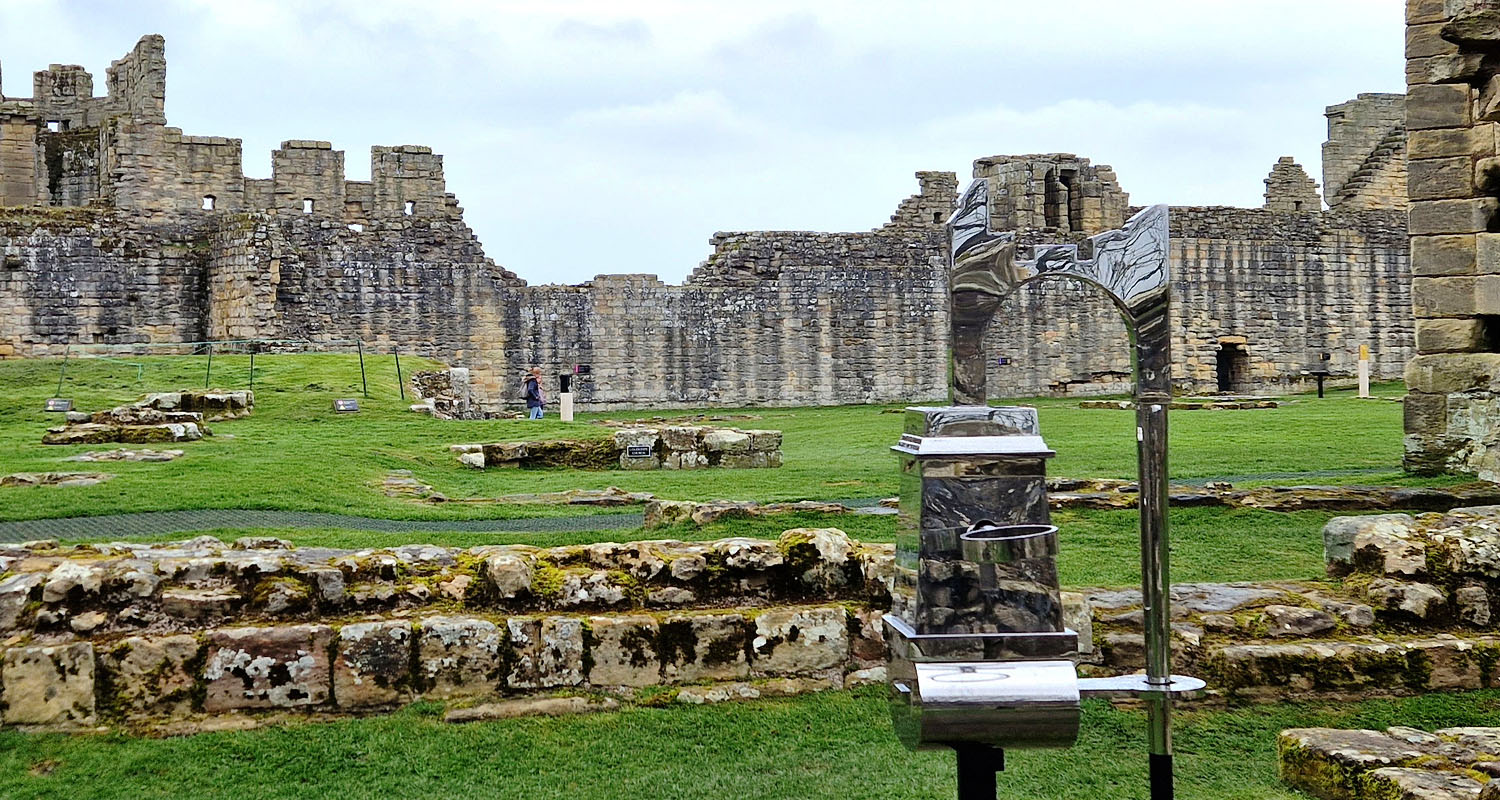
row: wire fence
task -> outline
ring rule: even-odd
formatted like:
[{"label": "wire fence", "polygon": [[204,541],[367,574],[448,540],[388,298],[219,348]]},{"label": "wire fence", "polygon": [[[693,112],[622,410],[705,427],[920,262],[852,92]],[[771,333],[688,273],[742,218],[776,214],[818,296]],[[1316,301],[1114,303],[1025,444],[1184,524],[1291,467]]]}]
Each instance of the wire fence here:
[{"label": "wire fence", "polygon": [[[266,368],[267,359],[286,354],[341,354],[357,356],[360,376],[358,387],[365,399],[371,396],[371,371],[393,366],[397,391],[402,401],[406,400],[406,371],[402,364],[402,347],[394,344],[375,345],[362,340],[256,339],[224,339],[196,341],[118,344],[68,344],[59,362],[57,380],[53,397],[63,397],[65,388],[107,381],[112,384],[133,373],[134,388],[143,388],[152,384],[171,385],[178,388],[194,373],[179,359],[191,359],[201,367],[203,389],[215,388],[216,375],[220,388],[244,387],[254,391],[258,379],[263,380],[271,373]],[[407,358],[424,349],[408,347]],[[106,365],[101,375],[94,365]]]}]

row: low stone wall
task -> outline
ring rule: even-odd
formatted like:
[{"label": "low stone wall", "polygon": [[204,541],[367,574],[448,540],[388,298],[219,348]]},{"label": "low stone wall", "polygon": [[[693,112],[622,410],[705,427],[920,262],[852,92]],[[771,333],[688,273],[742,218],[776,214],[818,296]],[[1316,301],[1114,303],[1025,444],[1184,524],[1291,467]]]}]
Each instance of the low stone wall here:
[{"label": "low stone wall", "polygon": [[623,428],[615,431],[612,439],[556,440],[484,444],[464,444],[451,446],[462,464],[475,468],[562,467],[582,469],[626,469],[631,470],[724,468],[739,469],[780,467],[783,463],[781,449],[782,435],[781,431],[751,430],[697,426],[670,426],[661,428]]},{"label": "low stone wall", "polygon": [[1500,753],[1500,728],[1454,727],[1428,732],[1411,727],[1391,726],[1384,731],[1315,728],[1283,730],[1277,741],[1280,776],[1287,784],[1319,800],[1360,800],[1364,798],[1387,798],[1431,800],[1500,800],[1500,762],[1494,754]]},{"label": "low stone wall", "polygon": [[485,698],[561,690],[635,698],[639,687],[668,687],[667,695],[689,703],[843,686],[847,679],[880,680],[885,654],[878,619],[888,600],[889,547],[863,545],[832,529],[787,531],[777,542],[732,538],[708,543],[642,542],[543,549],[518,545],[455,549],[416,545],[378,551],[297,550],[273,539],[242,539],[231,547],[208,537],[161,546],[118,544],[61,548],[48,541],[0,549],[0,694],[0,723],[22,726],[72,726],[129,721],[148,723],[241,712],[284,710],[352,712],[391,707],[421,697],[443,700]]}]

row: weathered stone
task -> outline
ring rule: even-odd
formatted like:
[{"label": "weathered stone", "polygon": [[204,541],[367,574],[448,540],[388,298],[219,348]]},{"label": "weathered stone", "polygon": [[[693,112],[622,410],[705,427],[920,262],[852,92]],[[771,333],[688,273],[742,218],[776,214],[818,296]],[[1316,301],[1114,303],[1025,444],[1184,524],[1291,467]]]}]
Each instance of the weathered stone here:
[{"label": "weathered stone", "polygon": [[524,593],[530,593],[534,574],[534,559],[528,556],[508,553],[498,553],[487,558],[485,564],[485,573],[493,590],[499,599],[513,599]]},{"label": "weathered stone", "polygon": [[1447,595],[1441,590],[1428,584],[1416,583],[1406,583],[1385,579],[1375,579],[1365,587],[1364,594],[1375,609],[1391,612],[1401,612],[1422,621],[1445,613],[1447,605]]},{"label": "weathered stone", "polygon": [[486,468],[486,458],[483,451],[477,452],[466,452],[459,455],[457,460],[464,466],[481,470]]},{"label": "weathered stone", "polygon": [[329,701],[331,692],[329,649],[333,636],[332,629],[324,625],[297,625],[284,627],[219,629],[208,634],[208,654],[203,674],[206,685],[203,708],[210,713],[241,709],[285,708],[321,705]]},{"label": "weathered stone", "polygon": [[52,604],[67,601],[79,601],[89,597],[97,596],[102,586],[104,574],[103,569],[71,561],[65,561],[56,566],[48,576],[42,591],[42,602]]},{"label": "weathered stone", "polygon": [[202,648],[196,638],[190,635],[173,635],[164,637],[129,637],[110,646],[98,655],[98,666],[112,693],[111,701],[117,708],[134,713],[176,716],[191,710],[193,689],[197,678],[193,666],[199,657]]},{"label": "weathered stone", "polygon": [[170,589],[162,591],[161,608],[165,614],[187,620],[208,620],[229,615],[239,608],[244,599],[238,592],[231,589]]},{"label": "weathered stone", "polygon": [[439,698],[488,695],[497,692],[500,679],[503,633],[495,623],[486,620],[456,617],[429,617],[421,620],[418,641],[418,673],[426,687],[424,694]]},{"label": "weathered stone", "polygon": [[1432,277],[1472,275],[1476,273],[1477,248],[1475,234],[1449,235],[1412,237],[1410,242],[1413,276]]},{"label": "weathered stone", "polygon": [[324,606],[335,607],[342,604],[345,598],[345,581],[343,571],[330,567],[318,567],[306,570],[304,574],[313,587],[315,597],[319,604]]},{"label": "weathered stone", "polygon": [[661,682],[661,663],[656,653],[660,631],[655,618],[648,616],[597,616],[589,618],[588,623],[591,636],[589,683],[594,686],[617,686],[638,687],[655,685]]},{"label": "weathered stone", "polygon": [[614,711],[620,707],[619,701],[612,698],[554,697],[550,698],[532,698],[503,701],[450,710],[444,716],[444,722],[455,723],[508,719],[532,716],[559,716],[600,711]]},{"label": "weathered stone", "polygon": [[765,612],[755,618],[755,637],[752,642],[754,657],[753,667],[759,674],[797,674],[832,668],[847,661],[849,654],[848,621],[847,612],[841,607],[780,609]]},{"label": "weathered stone", "polygon": [[344,625],[338,632],[338,655],[333,660],[332,680],[334,697],[341,708],[358,708],[396,704],[406,697],[410,688],[413,641],[412,623],[404,620],[385,621]]},{"label": "weathered stone", "polygon": [[[1414,311],[1419,318],[1459,317],[1470,316],[1476,313],[1476,279],[1468,276],[1455,277],[1413,277],[1412,292]],[[1463,202],[1459,201],[1436,201],[1441,202]]]},{"label": "weathered stone", "polygon": [[584,679],[584,636],[582,620],[570,617],[547,617],[540,619],[511,618],[507,620],[508,641],[512,655],[509,672],[504,680],[510,688],[544,688],[579,685]]},{"label": "weathered stone", "polygon": [[0,633],[16,628],[21,622],[23,612],[30,598],[46,580],[45,574],[37,573],[21,573],[0,580]]},{"label": "weathered stone", "polygon": [[748,433],[730,430],[715,430],[703,435],[703,449],[710,453],[726,453],[739,454],[751,452],[752,442],[751,437]]},{"label": "weathered stone", "polygon": [[95,663],[93,646],[85,642],[68,645],[12,648],[5,651],[0,676],[3,680],[3,720],[6,724],[52,726],[91,725],[95,720]]},{"label": "weathered stone", "polygon": [[1263,616],[1270,638],[1295,637],[1302,638],[1314,636],[1331,631],[1336,624],[1332,616],[1322,611],[1308,608],[1279,605],[1268,605],[1263,610]]},{"label": "weathered stone", "polygon": [[1427,755],[1421,748],[1381,732],[1366,730],[1343,730],[1324,728],[1287,729],[1279,735],[1277,746],[1280,759],[1280,777],[1289,785],[1315,797],[1330,800],[1360,800],[1363,796],[1362,779],[1365,773],[1378,769],[1417,763]]},{"label": "weathered stone", "polygon": [[738,614],[705,614],[701,615],[673,615],[660,622],[660,638],[657,652],[663,666],[662,673],[664,682],[676,683],[706,680],[729,680],[745,678],[749,672],[748,650],[750,642],[750,623]]},{"label": "weathered stone", "polygon": [[1488,594],[1485,588],[1481,586],[1465,586],[1457,589],[1454,593],[1454,603],[1459,621],[1470,626],[1483,628],[1489,625],[1491,618],[1491,612]]},{"label": "weathered stone", "polygon": [[[1409,88],[1406,105],[1406,124],[1410,131],[1440,128],[1458,128],[1471,125],[1469,87],[1465,84],[1413,86]],[[1415,199],[1419,196],[1413,192],[1411,196]],[[1450,194],[1445,196],[1452,197],[1457,195]]]},{"label": "weathered stone", "polygon": [[1486,337],[1484,322],[1476,319],[1418,319],[1416,323],[1417,347],[1419,353],[1426,354],[1453,352],[1476,352],[1483,348]]},{"label": "weathered stone", "polygon": [[1334,517],[1325,524],[1323,531],[1325,558],[1330,574],[1336,576],[1355,571],[1405,577],[1415,576],[1425,570],[1426,557],[1425,546],[1417,535],[1414,517],[1406,514],[1384,514],[1353,517]]}]

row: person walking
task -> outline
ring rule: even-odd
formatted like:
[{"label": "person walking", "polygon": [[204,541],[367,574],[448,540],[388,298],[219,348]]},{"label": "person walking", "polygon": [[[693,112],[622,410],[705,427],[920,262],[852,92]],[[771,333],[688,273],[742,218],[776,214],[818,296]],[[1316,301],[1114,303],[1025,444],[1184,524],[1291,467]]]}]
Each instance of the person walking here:
[{"label": "person walking", "polygon": [[541,386],[542,373],[539,367],[532,367],[524,381],[524,393],[529,419],[537,420],[542,419],[545,402],[545,395]]}]

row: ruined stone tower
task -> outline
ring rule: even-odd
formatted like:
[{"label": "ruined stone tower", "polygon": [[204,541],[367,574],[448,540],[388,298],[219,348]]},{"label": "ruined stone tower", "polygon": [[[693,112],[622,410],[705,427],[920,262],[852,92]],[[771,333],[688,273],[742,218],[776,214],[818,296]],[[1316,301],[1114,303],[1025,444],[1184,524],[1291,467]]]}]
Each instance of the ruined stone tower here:
[{"label": "ruined stone tower", "polygon": [[1317,185],[1291,156],[1281,157],[1265,180],[1266,188],[1264,209],[1280,213],[1292,213],[1322,210],[1322,202]]}]

